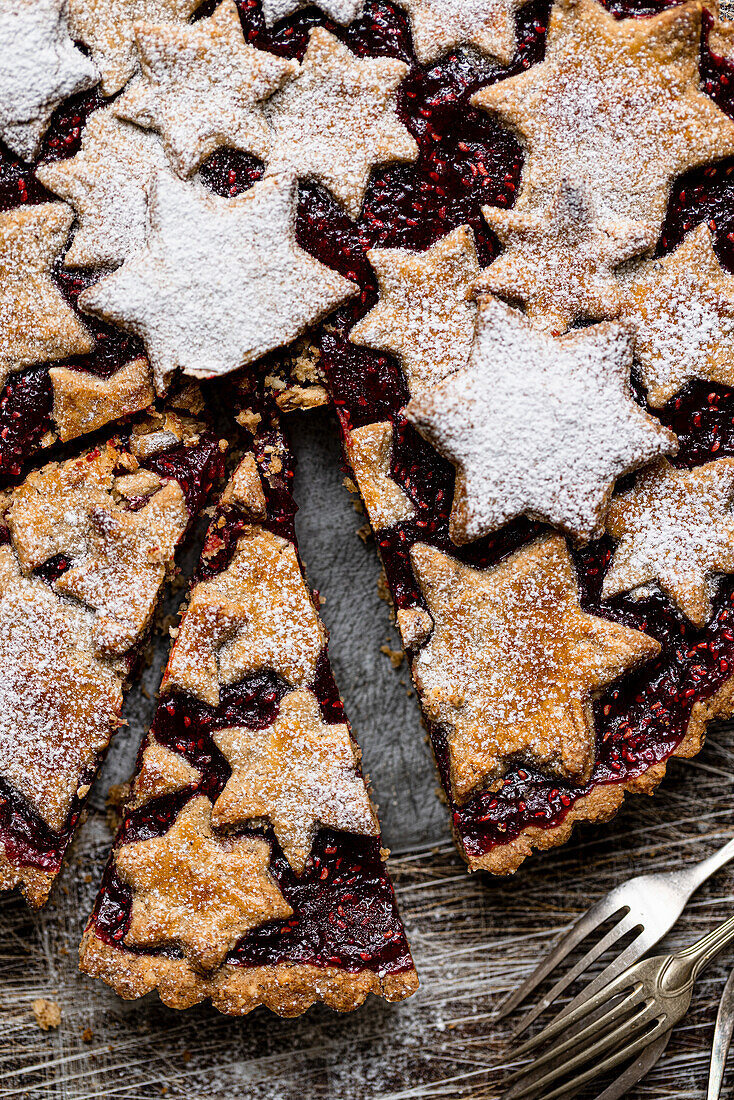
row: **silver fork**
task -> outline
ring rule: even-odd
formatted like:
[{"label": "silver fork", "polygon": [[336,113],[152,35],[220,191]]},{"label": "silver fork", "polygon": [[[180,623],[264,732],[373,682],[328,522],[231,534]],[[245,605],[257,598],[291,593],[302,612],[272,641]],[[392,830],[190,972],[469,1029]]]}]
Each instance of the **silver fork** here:
[{"label": "silver fork", "polygon": [[[504,1095],[503,1100],[518,1100],[531,1096],[536,1100],[553,1100],[557,1097],[572,1095],[590,1081],[641,1055],[653,1044],[664,1047],[663,1041],[689,1009],[695,980],[703,970],[734,938],[734,916],[681,952],[641,960],[615,978],[603,989],[570,1011],[565,1010],[537,1035],[523,1044],[514,1053],[513,1060],[551,1042],[550,1047],[526,1066],[514,1072],[505,1083],[513,1085]],[[601,1094],[607,1100],[612,1096],[620,1096],[620,1077]]]},{"label": "silver fork", "polygon": [[681,870],[638,876],[615,888],[593,906],[570,928],[561,933],[550,953],[523,984],[500,1005],[495,1015],[496,1020],[502,1019],[512,1011],[566,958],[569,953],[601,926],[614,917],[618,918],[614,925],[563,975],[534,1007],[524,1015],[512,1033],[513,1037],[520,1034],[555,1001],[566,988],[620,939],[634,932],[634,938],[570,1004],[571,1009],[605,986],[615,977],[646,954],[669,931],[680,915],[690,897],[703,882],[734,857],[734,838],[704,861]]},{"label": "silver fork", "polygon": [[718,1100],[721,1090],[727,1057],[734,1029],[734,970],[727,979],[720,1001],[715,1027],[707,1092],[707,1100]]}]

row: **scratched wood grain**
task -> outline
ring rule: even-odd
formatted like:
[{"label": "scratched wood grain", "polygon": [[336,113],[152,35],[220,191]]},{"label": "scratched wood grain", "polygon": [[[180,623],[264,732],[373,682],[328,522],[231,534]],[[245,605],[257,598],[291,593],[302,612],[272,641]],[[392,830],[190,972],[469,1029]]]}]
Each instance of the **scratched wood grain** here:
[{"label": "scratched wood grain", "polygon": [[[507,1028],[493,1025],[492,1008],[527,974],[559,930],[608,889],[634,873],[671,868],[703,857],[734,834],[734,738],[729,728],[715,728],[698,759],[675,764],[656,799],[630,801],[610,826],[583,829],[565,849],[529,860],[514,879],[468,876],[452,847],[414,697],[408,694],[403,668],[395,670],[378,649],[382,643],[397,647],[386,606],[376,595],[378,568],[373,550],[356,537],[361,522],[341,484],[335,435],[327,415],[294,425],[301,466],[296,490],[302,506],[299,531],[311,579],[326,597],[323,613],[331,632],[334,665],[380,804],[385,836],[394,853],[390,867],[422,982],[418,995],[402,1005],[388,1006],[373,1000],[347,1017],[316,1007],[296,1021],[281,1020],[261,1009],[242,1020],[231,1020],[204,1006],[179,1014],[162,1006],[155,996],[128,1004],[76,970],[76,948],[111,840],[103,812],[106,789],[127,774],[152,708],[165,645],[144,677],[145,694],[135,691],[128,706],[129,727],[119,737],[94,791],[89,819],[78,837],[47,910],[33,916],[15,896],[0,901],[0,1098],[148,1100],[161,1095],[185,1100],[399,1100],[422,1097],[488,1100],[498,1094],[496,1064],[507,1058]],[[703,1098],[715,1009],[733,954],[712,967],[696,990],[690,1016],[675,1034],[661,1064],[632,1097]],[[684,944],[734,912],[734,871],[724,870],[697,894],[667,944]],[[45,1034],[36,1027],[30,1005],[37,996],[56,1000],[62,1008],[61,1027]]]}]

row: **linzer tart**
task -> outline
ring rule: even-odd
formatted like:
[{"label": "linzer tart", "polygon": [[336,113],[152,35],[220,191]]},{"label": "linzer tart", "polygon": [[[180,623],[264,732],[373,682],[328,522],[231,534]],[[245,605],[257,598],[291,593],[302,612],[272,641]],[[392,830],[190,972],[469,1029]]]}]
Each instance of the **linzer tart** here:
[{"label": "linzer tart", "polygon": [[[305,203],[303,228],[317,255],[349,255],[340,268],[362,286],[362,300],[341,309],[320,342],[327,384],[339,415],[347,458],[370,517],[461,850],[471,868],[510,873],[535,849],[564,843],[576,822],[607,820],[629,792],[653,792],[671,758],[697,753],[709,720],[732,713],[734,655],[731,509],[732,397],[727,370],[732,337],[730,208],[726,183],[734,135],[731,64],[707,49],[711,19],[696,3],[641,18],[627,2],[610,12],[590,0],[559,0],[550,12],[544,60],[535,51],[546,30],[545,10],[532,9],[533,22],[519,21],[519,51],[510,69],[489,78],[470,53],[451,53],[428,72],[415,69],[402,88],[402,111],[421,149],[415,167],[382,174],[368,193],[357,232],[331,221],[312,193]],[[645,171],[628,171],[632,155]],[[470,192],[484,209],[479,220]]]},{"label": "linzer tart", "polygon": [[229,481],[214,517],[162,683],[161,698],[149,736],[142,747],[123,820],[81,948],[81,969],[108,982],[122,997],[137,998],[156,988],[165,1004],[181,1009],[208,998],[223,1012],[241,1016],[262,1003],[283,1016],[296,1016],[317,1000],[344,1012],[359,1006],[370,992],[398,1001],[417,989],[417,979],[381,848],[377,818],[360,770],[360,752],[351,734],[328,662],[326,633],[302,573],[294,536],[295,505],[291,496],[292,459],[278,430],[259,434]]},{"label": "linzer tart", "polygon": [[49,464],[30,474],[3,502],[2,541],[0,548],[0,663],[2,667],[0,719],[0,889],[18,886],[33,907],[44,904],[75,830],[98,765],[120,721],[124,692],[144,648],[160,594],[174,567],[174,555],[220,474],[222,461],[218,440],[173,414],[137,421],[129,435],[114,438],[75,458]]}]

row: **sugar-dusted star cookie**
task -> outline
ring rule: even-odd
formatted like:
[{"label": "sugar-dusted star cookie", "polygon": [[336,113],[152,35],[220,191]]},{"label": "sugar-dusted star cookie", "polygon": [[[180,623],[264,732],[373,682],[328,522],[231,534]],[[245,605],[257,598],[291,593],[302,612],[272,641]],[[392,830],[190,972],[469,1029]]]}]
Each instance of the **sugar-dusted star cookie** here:
[{"label": "sugar-dusted star cookie", "polygon": [[317,663],[326,643],[326,635],[310,593],[304,585],[297,554],[292,543],[263,529],[247,526],[241,534],[235,554],[226,569],[211,579],[196,586],[183,620],[162,682],[161,693],[182,689],[215,707],[220,699],[220,685],[234,683],[251,674],[269,669],[294,686],[312,683],[316,675]]},{"label": "sugar-dusted star cookie", "polygon": [[160,173],[150,188],[149,227],[145,245],[130,255],[117,271],[85,290],[79,297],[80,308],[137,334],[144,340],[159,391],[164,390],[176,369],[201,378],[223,374],[255,361],[266,352],[285,345],[356,292],[356,286],[299,248],[295,233],[297,182],[291,175],[273,175],[254,185],[250,190],[234,199],[217,197],[203,187]]},{"label": "sugar-dusted star cookie", "polygon": [[458,470],[449,532],[457,544],[481,538],[522,513],[557,526],[577,538],[586,540],[601,534],[615,479],[676,448],[677,438],[635,403],[631,392],[632,338],[626,327],[610,321],[555,338],[542,333],[518,311],[488,296],[480,300],[476,339],[467,366],[453,374],[431,392],[411,400],[405,412],[418,429]]},{"label": "sugar-dusted star cookie", "polygon": [[77,220],[72,242],[64,258],[65,267],[118,266],[131,251],[144,243],[147,224],[147,187],[157,172],[167,168],[167,158],[157,137],[118,119],[112,107],[106,107],[91,114],[83,132],[81,149],[74,157],[41,165],[36,170],[37,177],[46,188],[69,202],[76,212]]},{"label": "sugar-dusted star cookie", "polygon": [[521,136],[527,147],[518,209],[550,200],[561,179],[588,179],[601,216],[645,222],[656,233],[662,224],[672,180],[687,169],[734,154],[734,124],[700,88],[699,69],[701,26],[701,3],[691,2],[672,7],[652,17],[618,20],[596,0],[556,0],[551,14],[544,61],[522,73],[479,90],[471,102],[492,113]]},{"label": "sugar-dusted star cookie", "polygon": [[647,388],[649,405],[661,407],[693,377],[730,386],[734,383],[734,277],[721,266],[714,251],[710,230],[706,224],[702,224],[687,235],[675,251],[663,257],[648,260],[631,270],[623,282],[620,316],[636,328],[635,355],[642,382]]},{"label": "sugar-dusted star cookie", "polygon": [[9,373],[33,364],[90,353],[94,345],[93,338],[66,301],[52,278],[52,267],[65,245],[74,214],[64,203],[46,203],[35,206],[20,206],[0,215],[0,386]]},{"label": "sugar-dusted star cookie", "polygon": [[232,768],[231,776],[213,807],[212,820],[216,826],[232,826],[251,820],[268,820],[287,858],[297,875],[304,871],[318,825],[363,835],[378,835],[379,828],[363,779],[357,769],[357,751],[346,724],[328,724],[323,721],[317,700],[311,691],[300,689],[283,697],[277,719],[264,730],[240,727],[221,730],[212,737]]},{"label": "sugar-dusted star cookie", "polygon": [[134,22],[144,20],[157,23],[170,22],[186,22],[200,5],[201,0],[68,0],[69,22],[72,35],[87,46],[101,74],[101,91],[106,97],[115,94],[128,82],[138,69],[134,40]]},{"label": "sugar-dusted star cookie", "polygon": [[260,104],[298,72],[298,63],[255,48],[246,42],[234,0],[223,0],[211,16],[191,25],[135,23],[135,34],[142,74],[114,104],[117,115],[147,129],[159,131],[173,168],[182,176],[191,175],[220,145],[240,149],[266,160],[270,146],[270,132]]},{"label": "sugar-dusted star cookie", "polygon": [[434,624],[430,638],[413,661],[413,673],[428,719],[444,730],[448,739],[452,792],[457,802],[462,803],[479,787],[496,785],[512,766],[529,763],[546,773],[582,784],[589,778],[595,757],[594,697],[618,676],[659,652],[659,643],[645,634],[581,611],[576,573],[563,537],[551,535],[523,548],[488,569],[475,569],[421,542],[411,548],[411,562]]},{"label": "sugar-dusted star cookie", "polygon": [[511,60],[516,48],[515,17],[523,0],[397,0],[400,6],[406,10],[410,18],[414,50],[420,64],[429,64],[456,47],[469,46],[506,64]]},{"label": "sugar-dusted star cookie", "polygon": [[417,397],[433,388],[447,376],[466,363],[473,341],[477,310],[473,295],[474,284],[480,272],[472,229],[467,226],[460,226],[442,238],[426,251],[418,253],[403,249],[372,249],[366,252],[378,279],[379,300],[372,310],[351,329],[350,338],[352,342],[396,355],[404,371],[411,396]]},{"label": "sugar-dusted star cookie", "polygon": [[620,263],[654,246],[656,236],[645,224],[621,218],[605,218],[598,215],[596,203],[586,181],[562,180],[549,208],[539,207],[505,210],[488,206],[482,209],[486,220],[505,246],[505,250],[480,276],[474,285],[477,292],[490,291],[512,300],[522,302],[528,315],[539,328],[558,334],[563,333],[576,319],[613,319],[619,312],[619,287],[613,271]]},{"label": "sugar-dusted star cookie", "polygon": [[316,180],[330,190],[353,219],[359,216],[372,167],[388,163],[412,161],[418,156],[418,145],[397,116],[395,96],[398,85],[408,72],[407,64],[391,58],[358,57],[325,29],[317,27],[312,30],[308,47],[298,74],[267,102],[264,109],[273,129],[268,167],[272,171],[290,170],[300,178]]},{"label": "sugar-dusted star cookie", "polygon": [[602,594],[605,598],[655,583],[697,627],[703,627],[712,615],[711,600],[719,574],[734,573],[734,459],[722,458],[691,469],[677,469],[664,459],[640,473],[631,489],[614,497],[607,518],[607,531],[618,543],[603,585]]},{"label": "sugar-dusted star cookie", "polygon": [[198,795],[185,804],[170,829],[161,836],[122,845],[117,851],[115,865],[120,877],[132,890],[132,911],[124,942],[133,947],[149,947],[167,944],[178,946],[195,970],[206,974],[216,968],[243,935],[267,921],[288,917],[293,913],[269,871],[270,845],[265,839],[248,836],[220,837],[212,832],[210,800]]},{"label": "sugar-dusted star cookie", "polygon": [[99,78],[95,65],[74,45],[67,26],[65,0],[0,0],[0,138],[13,153],[28,161],[36,156],[54,111],[65,98],[92,87]]}]

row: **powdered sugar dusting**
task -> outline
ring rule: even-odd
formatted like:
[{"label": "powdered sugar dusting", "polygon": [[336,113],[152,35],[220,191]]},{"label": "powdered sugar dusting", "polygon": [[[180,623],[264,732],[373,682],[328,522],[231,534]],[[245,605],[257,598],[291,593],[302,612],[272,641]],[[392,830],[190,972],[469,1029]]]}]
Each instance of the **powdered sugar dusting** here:
[{"label": "powdered sugar dusting", "polygon": [[36,206],[21,206],[0,215],[0,385],[4,383],[8,373],[36,363],[90,353],[95,341],[62,296],[51,275],[52,265],[65,246],[68,231],[73,221],[72,211],[64,203],[46,203]]},{"label": "powdered sugar dusting", "polygon": [[515,15],[521,5],[521,0],[396,0],[410,15],[414,49],[420,64],[428,64],[456,46],[472,46],[506,64],[511,60],[516,46]]},{"label": "powdered sugar dusting", "polygon": [[322,28],[313,29],[298,76],[266,102],[264,110],[273,130],[268,172],[291,171],[300,178],[318,180],[336,196],[352,218],[358,218],[371,170],[375,165],[395,161],[413,161],[418,155],[418,145],[396,115],[395,91],[409,69],[403,62],[388,58],[357,57],[335,37]]},{"label": "powdered sugar dusting", "polygon": [[66,19],[66,0],[0,0],[0,137],[12,151],[25,160],[31,160],[36,156],[54,110],[65,98],[91,87],[100,78],[95,66],[73,43],[68,31]]},{"label": "powdered sugar dusting", "polygon": [[254,48],[245,41],[236,5],[232,0],[224,0],[210,17],[190,26],[136,23],[136,38],[143,73],[114,104],[117,115],[139,125],[159,132],[175,171],[187,177],[222,144],[247,151],[265,160],[271,147],[269,129],[260,104],[298,71],[298,63]]},{"label": "powdered sugar dusting", "polygon": [[466,364],[474,337],[477,308],[472,295],[474,282],[480,274],[472,229],[461,225],[424,252],[416,253],[403,249],[372,249],[367,254],[377,276],[380,294],[379,302],[352,329],[348,337],[354,343],[397,354],[404,372],[411,396],[416,397],[431,390],[453,371]]},{"label": "powdered sugar dusting", "polygon": [[264,530],[246,527],[240,538],[236,553],[227,569],[216,577],[195,587],[167,667],[162,690],[184,689],[215,705],[219,698],[219,685],[237,682],[249,674],[265,669],[272,669],[294,686],[313,682],[317,661],[326,641],[325,632],[302,577],[296,551],[291,543]]},{"label": "powdered sugar dusting", "polygon": [[613,270],[624,261],[655,246],[655,236],[645,224],[623,219],[599,218],[596,202],[588,181],[562,180],[550,207],[508,211],[493,207],[484,207],[484,216],[506,246],[505,250],[482,274],[475,284],[476,291],[490,291],[524,303],[528,315],[539,328],[558,334],[563,332],[579,318],[599,319],[616,317],[620,307],[620,292]]},{"label": "powdered sugar dusting", "polygon": [[186,21],[200,4],[200,0],[100,0],[68,0],[70,25],[74,38],[80,40],[89,48],[101,74],[101,91],[106,96],[111,96],[122,88],[137,71],[138,63],[134,46],[134,21],[147,20],[158,23]]},{"label": "powdered sugar dusting", "polygon": [[734,459],[720,459],[689,470],[679,470],[664,461],[640,473],[633,488],[614,498],[607,522],[607,530],[619,542],[603,584],[602,594],[605,598],[655,582],[697,626],[703,627],[712,613],[711,602],[718,574],[734,572],[734,513],[731,506],[734,493]]},{"label": "powdered sugar dusting", "polygon": [[318,824],[360,834],[377,835],[380,830],[363,781],[357,770],[355,748],[346,724],[326,724],[321,717],[318,701],[311,691],[299,690],[286,695],[282,700],[278,717],[273,725],[263,730],[236,728],[219,731],[212,736],[232,767],[232,775],[214,805],[212,819],[216,826],[233,825],[264,818],[269,821],[289,863],[299,875],[304,870]]},{"label": "powdered sugar dusting", "polygon": [[132,250],[143,244],[147,227],[147,186],[156,174],[167,167],[167,158],[157,137],[117,119],[112,106],[94,112],[84,128],[81,151],[71,158],[39,166],[35,173],[42,184],[60,197],[69,201],[78,216],[72,242],[64,258],[66,267],[118,266]]},{"label": "powdered sugar dusting", "polygon": [[122,703],[123,670],[99,658],[92,640],[94,614],[70,602],[61,600],[40,580],[22,577],[10,547],[0,548],[0,663],[4,671],[0,681],[0,772],[28,801],[53,830],[61,831],[82,776],[107,744],[116,727]]},{"label": "powdered sugar dusting", "polygon": [[632,357],[630,332],[616,323],[599,324],[557,339],[544,335],[517,311],[489,297],[481,299],[476,339],[467,367],[451,376],[432,394],[410,401],[406,415],[430,441],[456,465],[458,473],[452,516],[452,538],[462,542],[480,538],[522,513],[548,522],[586,540],[600,533],[615,479],[658,455],[675,451],[676,437],[643,411],[632,399],[629,380]]},{"label": "powdered sugar dusting", "polygon": [[[329,17],[338,23],[347,24],[361,16],[364,8],[364,0],[316,0],[318,7]],[[263,14],[267,25],[271,26],[276,22],[298,10],[311,4],[311,0],[262,0]]]},{"label": "powdered sugar dusting", "polygon": [[623,285],[621,315],[636,328],[635,354],[650,405],[660,406],[681,389],[690,378],[697,377],[728,385],[734,383],[734,278],[720,264],[715,254],[709,226],[702,224],[686,236],[680,246],[666,257],[645,262],[629,272]]},{"label": "powdered sugar dusting", "polygon": [[547,771],[581,782],[589,775],[594,759],[594,724],[590,701],[594,692],[637,663],[659,652],[658,643],[645,635],[581,612],[576,577],[564,539],[550,535],[488,570],[475,570],[430,547],[417,543],[411,551],[411,561],[435,624],[431,638],[413,661],[413,673],[427,716],[448,731],[453,793],[458,801],[464,801],[476,787],[497,780],[516,762],[529,761]]},{"label": "powdered sugar dusting", "polygon": [[124,845],[116,852],[116,867],[121,877],[133,890],[131,917],[125,938],[126,943],[136,946],[155,946],[170,943],[178,944],[196,971],[207,973],[220,965],[228,952],[247,931],[269,920],[288,917],[292,911],[269,872],[270,846],[265,839],[248,837],[218,838],[211,831],[211,804],[206,797],[196,796],[184,806],[173,825],[163,836]]},{"label": "powdered sugar dusting", "polygon": [[521,132],[528,147],[518,208],[549,200],[562,178],[589,180],[603,216],[628,218],[646,223],[657,232],[661,227],[672,179],[689,168],[734,154],[734,124],[699,88],[700,6],[686,3],[649,18],[617,20],[595,0],[556,0],[551,17],[544,61],[521,74],[487,87],[475,95],[474,102]]},{"label": "powdered sugar dusting", "polygon": [[355,293],[355,285],[311,257],[295,243],[296,185],[295,177],[272,175],[236,199],[222,199],[199,186],[159,173],[150,191],[150,228],[145,247],[129,256],[121,268],[83,292],[78,300],[83,309],[134,332],[145,340],[157,388],[162,391],[177,368],[200,378],[225,373],[252,362],[270,350],[290,342],[306,328]]}]

